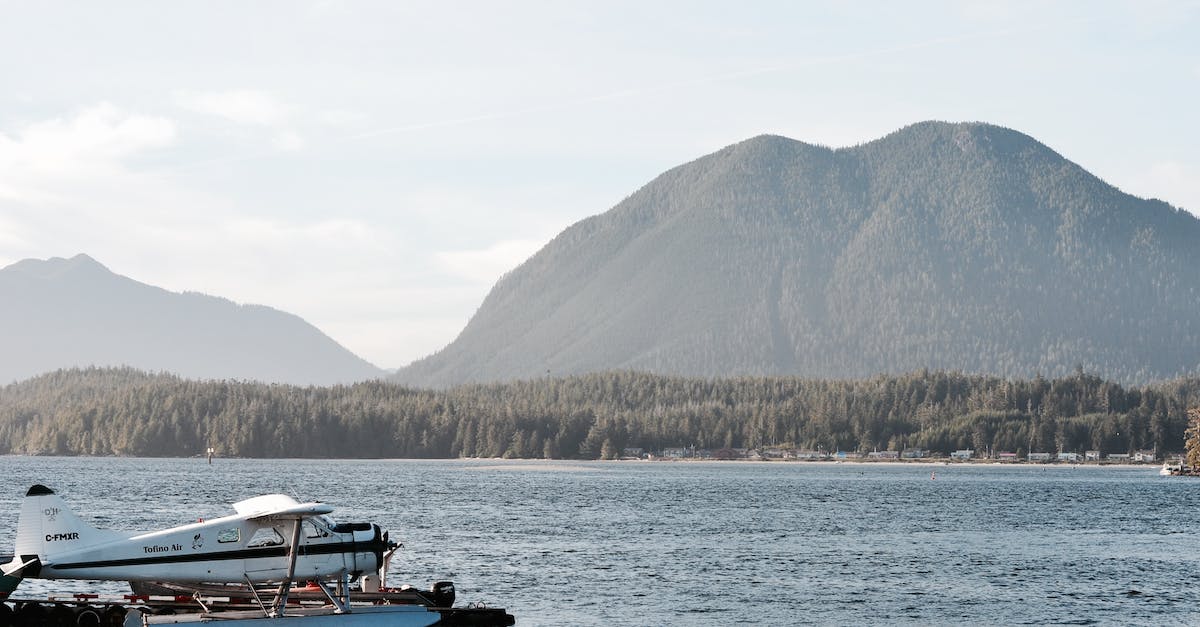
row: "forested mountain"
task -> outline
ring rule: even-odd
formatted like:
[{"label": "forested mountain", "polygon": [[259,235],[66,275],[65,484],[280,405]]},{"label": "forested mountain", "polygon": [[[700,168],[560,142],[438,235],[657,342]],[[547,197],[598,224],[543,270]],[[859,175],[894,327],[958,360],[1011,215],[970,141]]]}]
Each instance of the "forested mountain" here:
[{"label": "forested mountain", "polygon": [[439,392],[376,381],[345,386],[307,387],[224,381],[196,381],[123,369],[92,369],[56,372],[0,388],[0,453],[171,456],[195,455],[212,445],[224,456],[287,457],[448,457],[595,458],[615,456],[623,448],[796,446],[805,449],[860,451],[918,448],[944,453],[963,448],[1020,453],[1098,450],[1105,454],[1155,448],[1161,453],[1182,451],[1187,408],[1200,403],[1200,378],[1131,389],[1081,372],[1058,379],[1015,380],[929,371],[855,381],[837,381],[776,377],[712,380],[629,373],[607,373],[504,384],[462,386]]},{"label": "forested mountain", "polygon": [[0,384],[62,368],[93,365],[127,365],[151,371],[167,371],[194,378],[227,378],[303,384],[329,384],[383,377],[385,372],[357,357],[299,317],[264,306],[244,305],[199,293],[174,293],[115,274],[85,254],[68,259],[24,260],[0,270]]},{"label": "forested mountain", "polygon": [[666,172],[610,210],[569,227],[530,259],[499,281],[457,339],[446,348],[399,371],[396,380],[413,385],[440,386],[625,369],[684,376],[793,375],[824,378],[854,378],[932,368],[1016,377],[1063,376],[1080,367],[1124,383],[1142,383],[1198,372],[1200,355],[1200,220],[1163,202],[1127,196],[1026,135],[992,125],[925,122],[863,145],[835,150],[774,136],[752,138]]}]

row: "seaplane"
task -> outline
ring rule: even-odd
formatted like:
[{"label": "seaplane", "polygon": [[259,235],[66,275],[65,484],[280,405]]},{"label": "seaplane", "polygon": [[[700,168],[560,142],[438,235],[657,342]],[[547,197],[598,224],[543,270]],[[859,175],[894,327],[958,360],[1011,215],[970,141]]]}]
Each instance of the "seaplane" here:
[{"label": "seaplane", "polygon": [[[137,590],[139,583],[193,590],[240,583],[256,600],[259,612],[243,612],[246,617],[227,612],[202,612],[183,621],[179,616],[147,616],[142,624],[220,619],[223,624],[264,625],[287,619],[286,625],[332,625],[339,627],[366,625],[430,625],[459,623],[470,617],[472,624],[479,619],[448,609],[453,603],[452,583],[445,616],[434,608],[410,603],[402,607],[351,606],[350,591],[353,580],[386,581],[386,567],[400,544],[389,540],[389,533],[374,523],[336,523],[329,515],[335,508],[322,502],[300,502],[289,496],[274,493],[233,503],[234,514],[157,531],[130,533],[95,528],[76,515],[62,498],[45,485],[33,485],[22,501],[12,560],[0,567],[0,602],[9,597],[23,578],[126,581]],[[311,591],[315,586],[324,598],[320,608],[289,607],[289,595],[298,581]],[[209,610],[199,593],[195,594],[200,609]],[[512,624],[512,615],[502,614],[501,624]],[[257,591],[273,591],[264,600]]]}]

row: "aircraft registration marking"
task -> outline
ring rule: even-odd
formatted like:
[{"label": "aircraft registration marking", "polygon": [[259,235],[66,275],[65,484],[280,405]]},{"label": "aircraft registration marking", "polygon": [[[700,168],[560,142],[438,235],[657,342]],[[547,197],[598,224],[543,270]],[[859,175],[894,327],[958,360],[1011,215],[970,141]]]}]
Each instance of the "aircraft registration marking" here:
[{"label": "aircraft registration marking", "polygon": [[70,533],[66,533],[48,534],[44,537],[46,542],[53,542],[67,540],[79,540],[79,533],[75,532]]}]

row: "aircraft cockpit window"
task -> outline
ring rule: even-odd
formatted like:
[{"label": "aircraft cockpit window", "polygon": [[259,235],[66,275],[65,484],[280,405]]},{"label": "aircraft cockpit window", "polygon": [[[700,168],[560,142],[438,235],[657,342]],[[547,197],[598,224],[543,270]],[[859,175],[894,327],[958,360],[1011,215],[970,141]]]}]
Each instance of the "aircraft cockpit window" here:
[{"label": "aircraft cockpit window", "polygon": [[330,534],[319,525],[310,521],[306,521],[302,523],[306,538],[313,538],[326,537]]},{"label": "aircraft cockpit window", "polygon": [[240,541],[240,529],[235,527],[221,530],[218,534],[217,539],[219,543],[228,543]]},{"label": "aircraft cockpit window", "polygon": [[273,527],[259,528],[253,535],[246,546],[251,547],[276,546],[284,543],[283,537]]}]

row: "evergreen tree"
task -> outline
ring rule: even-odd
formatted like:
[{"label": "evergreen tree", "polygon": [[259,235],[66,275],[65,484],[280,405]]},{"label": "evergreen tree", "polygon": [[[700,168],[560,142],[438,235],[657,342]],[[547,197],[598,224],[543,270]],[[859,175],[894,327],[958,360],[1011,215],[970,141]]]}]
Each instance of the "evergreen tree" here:
[{"label": "evergreen tree", "polygon": [[1194,408],[1188,410],[1189,425],[1186,431],[1186,441],[1185,445],[1186,455],[1186,462],[1189,467],[1193,469],[1200,469],[1200,407]]}]

